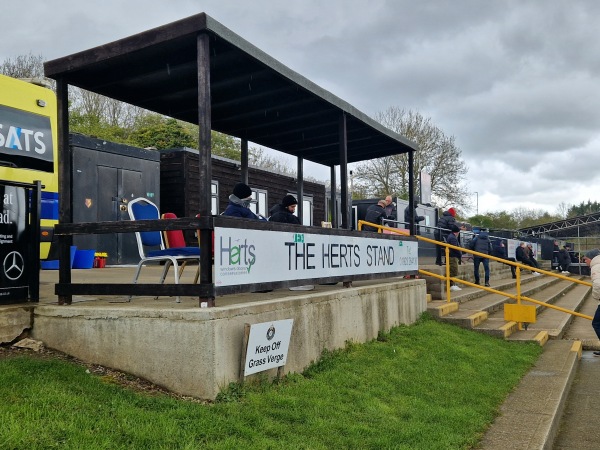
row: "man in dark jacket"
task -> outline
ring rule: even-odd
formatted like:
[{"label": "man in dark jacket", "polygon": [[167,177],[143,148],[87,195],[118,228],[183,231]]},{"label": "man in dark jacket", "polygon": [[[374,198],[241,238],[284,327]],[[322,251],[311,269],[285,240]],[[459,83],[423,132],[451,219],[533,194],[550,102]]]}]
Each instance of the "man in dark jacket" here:
[{"label": "man in dark jacket", "polygon": [[[487,231],[480,231],[480,233],[473,238],[470,243],[470,249],[480,253],[490,255],[493,251],[491,242]],[[485,286],[489,287],[490,272],[489,265],[489,259],[481,256],[474,255],[473,259],[474,265],[474,276],[476,284],[480,284],[480,276],[479,269],[480,263],[483,263],[485,282]]]},{"label": "man in dark jacket", "polygon": [[559,251],[558,260],[559,258],[559,267],[561,271],[562,274],[570,274],[569,267],[571,263],[571,258],[569,253],[570,249],[570,247],[566,245]]},{"label": "man in dark jacket", "polygon": [[413,202],[414,208],[412,211],[408,205],[404,211],[404,221],[406,225],[407,230],[410,223],[412,217],[414,219],[414,225],[415,227],[414,234],[418,234],[418,223],[424,220],[426,218],[423,216],[419,216],[417,212],[418,198],[415,197]]},{"label": "man in dark jacket", "polygon": [[[515,262],[515,258],[508,258],[508,253],[506,245],[504,239],[498,239],[493,242],[493,251],[492,255],[502,259],[503,259]],[[512,265],[509,265],[512,274],[512,278],[515,279],[516,277],[516,267]]]},{"label": "man in dark jacket", "polygon": [[[386,204],[384,200],[379,200],[377,204],[369,206],[367,210],[366,215],[364,221],[376,224],[381,224],[383,219],[387,218],[385,211]],[[378,228],[371,226],[367,225],[363,225],[362,228],[363,231],[368,231],[377,232]]]},{"label": "man in dark jacket", "polygon": [[286,195],[282,200],[281,204],[277,204],[271,208],[269,221],[276,222],[295,224],[301,225],[300,219],[296,216],[294,214],[297,204],[296,198],[292,195]]},{"label": "man in dark jacket", "polygon": [[[452,224],[456,224],[456,210],[453,208],[449,208],[447,211],[443,212],[442,217],[438,220],[437,224],[437,228],[435,232],[436,238],[438,241],[445,242],[447,237],[450,232],[450,227]],[[443,249],[440,245],[436,245],[436,265],[442,265],[442,255]]]},{"label": "man in dark jacket", "polygon": [[222,215],[227,216],[245,218],[260,220],[264,220],[252,212],[249,208],[252,197],[252,191],[249,186],[240,182],[235,185],[232,193],[229,197],[229,203]]},{"label": "man in dark jacket", "polygon": [[[526,248],[526,244],[525,242],[521,242],[519,246],[516,250],[515,252],[516,260],[521,263],[528,266],[535,267],[533,263],[529,258],[529,253]],[[532,272],[534,276],[535,275],[541,275],[537,272]]]}]

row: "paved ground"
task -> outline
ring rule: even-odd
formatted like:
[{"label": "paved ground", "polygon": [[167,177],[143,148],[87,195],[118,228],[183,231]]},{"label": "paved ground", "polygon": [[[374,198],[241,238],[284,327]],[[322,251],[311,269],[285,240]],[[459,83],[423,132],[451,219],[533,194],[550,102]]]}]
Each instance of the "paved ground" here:
[{"label": "paved ground", "polygon": [[558,450],[596,450],[600,448],[600,427],[596,422],[600,414],[600,357],[594,357],[591,351],[585,351],[579,364],[567,401],[558,434],[553,449]]}]

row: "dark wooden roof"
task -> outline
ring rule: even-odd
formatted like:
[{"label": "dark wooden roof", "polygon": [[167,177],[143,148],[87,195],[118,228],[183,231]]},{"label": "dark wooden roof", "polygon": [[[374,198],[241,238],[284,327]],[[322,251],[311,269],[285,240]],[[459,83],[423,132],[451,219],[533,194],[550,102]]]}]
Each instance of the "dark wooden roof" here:
[{"label": "dark wooden roof", "polygon": [[44,63],[46,76],[56,79],[63,79],[66,83],[191,123],[198,123],[198,88],[197,35],[205,32],[210,37],[210,84],[212,129],[318,163],[330,166],[340,164],[339,123],[342,113],[346,114],[348,145],[348,163],[416,150],[416,144],[387,129],[347,103],[288,68],[240,37],[206,14],[202,13],[136,35]]}]

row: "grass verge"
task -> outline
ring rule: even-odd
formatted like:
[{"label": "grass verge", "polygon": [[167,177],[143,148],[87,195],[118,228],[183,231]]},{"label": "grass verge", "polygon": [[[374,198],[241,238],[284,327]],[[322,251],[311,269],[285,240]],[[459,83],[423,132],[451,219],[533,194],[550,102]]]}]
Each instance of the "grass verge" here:
[{"label": "grass verge", "polygon": [[431,320],[425,317],[415,325],[398,327],[367,344],[349,344],[346,349],[324,353],[322,359],[301,374],[292,374],[275,384],[265,382],[242,386],[233,384],[220,395],[218,402],[209,404],[185,401],[162,394],[149,395],[111,383],[104,377],[95,376],[80,365],[68,361],[40,359],[30,355],[0,359],[0,448],[23,449],[61,448],[68,449],[100,449],[293,448],[328,449],[337,448],[460,449],[475,447],[497,412],[499,405],[541,353],[539,346],[508,342]]}]

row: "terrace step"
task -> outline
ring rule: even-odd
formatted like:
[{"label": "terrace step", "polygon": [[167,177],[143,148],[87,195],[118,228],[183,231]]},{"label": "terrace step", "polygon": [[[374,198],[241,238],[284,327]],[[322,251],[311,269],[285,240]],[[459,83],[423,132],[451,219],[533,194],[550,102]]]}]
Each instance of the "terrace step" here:
[{"label": "terrace step", "polygon": [[[560,339],[573,319],[572,315],[538,304],[522,300],[522,304],[535,306],[536,312],[536,323],[520,325],[504,319],[504,305],[508,303],[515,304],[516,300],[488,290],[464,285],[461,291],[451,291],[451,301],[435,300],[428,304],[428,310],[436,319],[504,339],[535,342],[543,346],[548,339]],[[576,284],[560,278],[549,276],[523,275],[520,295],[548,304],[553,304],[565,309],[577,311],[590,293],[590,287]],[[516,280],[509,278],[491,280],[491,289],[516,296],[517,291]],[[578,275],[573,275],[573,279],[580,279]]]}]

